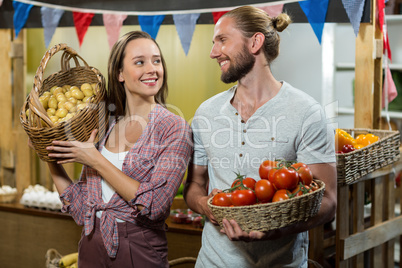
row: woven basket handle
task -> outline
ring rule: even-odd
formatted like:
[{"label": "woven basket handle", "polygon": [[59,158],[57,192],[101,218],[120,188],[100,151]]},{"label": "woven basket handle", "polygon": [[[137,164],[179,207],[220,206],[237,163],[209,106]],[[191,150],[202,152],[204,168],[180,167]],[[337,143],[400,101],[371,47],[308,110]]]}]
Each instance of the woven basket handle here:
[{"label": "woven basket handle", "polygon": [[71,58],[77,67],[81,66],[79,60],[84,64],[86,68],[90,68],[86,61],[81,57],[77,53],[75,50],[63,43],[54,46],[46,52],[42,59],[35,75],[34,80],[33,88],[31,91],[29,101],[29,106],[30,110],[41,118],[48,126],[53,127],[53,123],[48,116],[46,111],[41,104],[39,100],[39,89],[42,87],[44,71],[49,61],[57,52],[64,51],[61,60],[61,67],[62,71],[66,71],[70,70],[70,64]]},{"label": "woven basket handle", "polygon": [[75,50],[63,43],[56,45],[47,51],[43,57],[37,70],[36,74],[34,78],[34,90],[38,93],[39,89],[42,85],[43,81],[43,77],[44,71],[51,57],[55,55],[58,52],[63,50],[64,52],[61,58],[61,65],[62,71],[66,71],[70,70],[70,60],[73,59],[75,63],[76,67],[81,66],[78,60],[79,59],[84,63],[85,67],[90,68],[86,61],[81,57],[77,53]]}]

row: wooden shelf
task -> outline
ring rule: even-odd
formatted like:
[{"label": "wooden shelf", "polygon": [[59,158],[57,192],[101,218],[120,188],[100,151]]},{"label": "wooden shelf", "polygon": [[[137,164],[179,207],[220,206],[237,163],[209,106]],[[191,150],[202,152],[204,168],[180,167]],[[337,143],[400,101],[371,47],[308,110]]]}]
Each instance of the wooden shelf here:
[{"label": "wooden shelf", "polygon": [[[355,64],[353,63],[343,62],[339,62],[341,63],[337,63],[336,66],[337,71],[354,71],[355,69]],[[389,66],[391,70],[402,70],[402,64],[394,63],[390,63]]]},{"label": "wooden shelf", "polygon": [[[337,113],[339,115],[354,115],[354,108],[350,107],[339,107]],[[388,111],[388,113],[390,118],[398,119],[402,119],[402,110],[401,112],[393,111]],[[386,117],[386,113],[385,111],[381,111],[381,115],[382,117]]]}]

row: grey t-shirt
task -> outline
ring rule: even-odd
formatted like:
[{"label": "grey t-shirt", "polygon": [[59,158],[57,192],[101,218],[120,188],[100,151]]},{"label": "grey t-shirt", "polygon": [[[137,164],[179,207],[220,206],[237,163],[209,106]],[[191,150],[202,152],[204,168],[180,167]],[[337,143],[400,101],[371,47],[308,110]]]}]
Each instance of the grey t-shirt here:
[{"label": "grey t-shirt", "polygon": [[[307,94],[282,81],[282,86],[278,94],[262,106],[245,122],[230,102],[236,90],[236,86],[205,101],[198,109],[193,120],[192,125],[194,136],[194,150],[193,163],[199,165],[208,165],[209,181],[209,193],[213,188],[228,189],[236,176],[234,171],[259,180],[258,171],[259,165],[266,159],[274,160],[279,159],[294,160],[308,164],[335,162],[334,143],[334,129],[327,121],[323,110],[320,104]],[[308,237],[307,232],[287,236],[277,240],[252,242],[232,242],[223,234],[219,233],[220,228],[207,221],[204,228],[202,238],[202,246],[195,267],[307,267]]]}]

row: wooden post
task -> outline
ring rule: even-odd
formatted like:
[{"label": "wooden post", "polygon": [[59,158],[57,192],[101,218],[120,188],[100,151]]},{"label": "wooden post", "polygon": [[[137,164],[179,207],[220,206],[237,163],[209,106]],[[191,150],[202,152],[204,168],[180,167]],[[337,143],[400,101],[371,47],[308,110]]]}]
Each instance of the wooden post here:
[{"label": "wooden post", "polygon": [[0,73],[0,80],[2,83],[2,87],[0,91],[0,119],[2,131],[0,138],[0,180],[1,185],[8,184],[6,185],[15,186],[12,170],[14,168],[13,157],[11,142],[12,135],[11,131],[12,127],[12,82],[12,59],[10,54],[12,42],[12,30],[8,29],[0,29],[0,51],[0,61],[2,65]]},{"label": "wooden post", "polygon": [[26,31],[24,28],[19,34],[18,38],[14,39],[12,45],[13,69],[13,95],[14,103],[12,120],[13,120],[12,130],[13,146],[13,150],[15,153],[15,180],[18,194],[21,198],[24,189],[28,187],[31,183],[33,175],[31,161],[33,161],[31,154],[31,150],[28,146],[28,137],[20,123],[19,114],[27,95],[25,85],[25,77],[27,68],[26,65]]},{"label": "wooden post", "polygon": [[355,120],[354,124],[356,128],[373,128],[378,129],[380,125],[381,112],[382,72],[382,37],[381,32],[375,21],[376,13],[376,0],[371,0],[371,23],[361,23],[360,26],[359,33],[356,39],[355,75]]}]

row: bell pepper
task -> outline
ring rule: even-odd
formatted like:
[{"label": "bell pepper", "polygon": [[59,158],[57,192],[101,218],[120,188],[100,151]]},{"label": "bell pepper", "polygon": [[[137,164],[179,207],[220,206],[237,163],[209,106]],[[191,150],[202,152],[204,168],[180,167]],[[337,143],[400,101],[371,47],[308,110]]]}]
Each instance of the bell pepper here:
[{"label": "bell pepper", "polygon": [[335,134],[335,145],[336,151],[342,151],[344,145],[350,145],[354,146],[356,144],[356,140],[348,133],[345,131],[341,129],[337,128]]},{"label": "bell pepper", "polygon": [[364,147],[369,145],[379,140],[379,137],[373,134],[369,133],[370,134],[361,134],[356,137],[356,142]]}]

